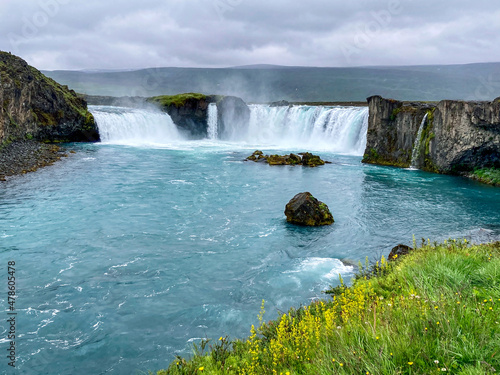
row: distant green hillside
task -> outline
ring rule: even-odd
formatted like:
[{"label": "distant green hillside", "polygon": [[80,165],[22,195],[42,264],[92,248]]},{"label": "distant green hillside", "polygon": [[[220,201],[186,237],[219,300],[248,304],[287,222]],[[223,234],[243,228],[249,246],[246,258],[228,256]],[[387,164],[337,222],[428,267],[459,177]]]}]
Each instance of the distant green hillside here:
[{"label": "distant green hillside", "polygon": [[208,94],[234,95],[241,97],[248,102],[266,102],[284,99],[290,101],[363,101],[368,97],[376,94],[401,100],[420,100],[429,101],[445,99],[491,100],[500,95],[500,62],[480,64],[432,66],[386,67],[336,68],[286,67],[269,65],[214,69],[202,68],[157,68],[133,71],[109,72],[47,71],[45,74],[79,92],[94,95],[129,96],[143,96],[170,95],[186,92],[197,92]]}]

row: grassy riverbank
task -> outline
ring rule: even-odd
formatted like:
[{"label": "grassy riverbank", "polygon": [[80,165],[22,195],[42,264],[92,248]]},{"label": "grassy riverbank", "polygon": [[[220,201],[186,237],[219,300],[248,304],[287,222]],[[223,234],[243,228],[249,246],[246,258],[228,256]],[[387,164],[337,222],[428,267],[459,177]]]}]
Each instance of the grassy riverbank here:
[{"label": "grassy riverbank", "polygon": [[405,374],[422,374],[443,373],[479,375],[500,371],[500,243],[474,246],[449,240],[442,245],[426,245],[393,262],[382,260],[376,271],[377,277],[366,278],[362,271],[351,287],[342,286],[332,290],[332,297],[297,310],[293,309],[276,320],[264,324],[262,311],[259,316],[260,326],[251,328],[250,335],[246,340],[232,341],[224,337],[200,343],[192,360],[178,358],[165,370],[159,371],[157,375],[176,374]]}]

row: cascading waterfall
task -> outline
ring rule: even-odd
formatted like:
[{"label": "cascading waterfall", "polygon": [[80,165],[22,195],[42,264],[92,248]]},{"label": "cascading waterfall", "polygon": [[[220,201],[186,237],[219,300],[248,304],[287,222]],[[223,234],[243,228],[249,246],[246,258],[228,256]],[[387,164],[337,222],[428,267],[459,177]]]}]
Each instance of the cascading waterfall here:
[{"label": "cascading waterfall", "polygon": [[251,112],[250,121],[245,141],[251,143],[255,143],[291,149],[325,150],[356,155],[361,155],[365,152],[368,121],[368,107],[334,107],[312,106],[273,107],[265,105],[250,105]]},{"label": "cascading waterfall", "polygon": [[416,138],[412,152],[412,156],[410,166],[410,168],[417,168],[418,159],[420,155],[421,142],[421,138],[422,134],[427,118],[428,114],[426,113],[419,127]]},{"label": "cascading waterfall", "polygon": [[143,109],[139,109],[105,106],[89,106],[89,110],[93,115],[96,121],[98,127],[102,142],[109,143],[137,145],[146,144],[167,144],[183,139],[174,123],[168,114],[161,112]]},{"label": "cascading waterfall", "polygon": [[[230,142],[251,147],[267,147],[298,151],[303,150],[322,150],[357,155],[363,155],[366,145],[366,137],[368,122],[368,108],[361,107],[292,106],[274,107],[267,105],[250,105],[250,123],[240,124],[230,124],[235,128]],[[103,106],[89,106],[98,126],[102,142],[109,143],[133,145],[156,144],[170,144],[185,140],[168,114],[154,110]],[[215,102],[208,105],[207,118],[207,126],[208,139],[215,140],[220,138],[218,119],[219,115]]]},{"label": "cascading waterfall", "polygon": [[208,126],[207,132],[208,134],[208,138],[214,140],[218,138],[218,114],[217,105],[214,103],[210,103],[208,107],[208,116],[207,120]]}]

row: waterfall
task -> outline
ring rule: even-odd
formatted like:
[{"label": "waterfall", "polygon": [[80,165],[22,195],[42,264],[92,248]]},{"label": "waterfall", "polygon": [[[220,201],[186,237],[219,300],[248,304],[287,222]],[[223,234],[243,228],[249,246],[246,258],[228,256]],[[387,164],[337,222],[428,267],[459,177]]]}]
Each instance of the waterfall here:
[{"label": "waterfall", "polygon": [[313,106],[271,107],[267,105],[250,105],[251,113],[248,130],[243,140],[249,143],[254,143],[291,149],[328,150],[328,151],[360,155],[364,153],[366,145],[366,138],[368,123],[368,107],[339,107]]},{"label": "waterfall", "polygon": [[208,138],[214,140],[218,138],[218,114],[217,105],[214,103],[210,103],[208,107],[208,114],[207,119],[208,127],[207,132],[208,134]]},{"label": "waterfall", "polygon": [[413,149],[412,154],[411,162],[410,164],[410,168],[417,168],[418,159],[420,155],[421,142],[421,138],[422,134],[427,118],[428,114],[426,113],[419,127]]},{"label": "waterfall", "polygon": [[145,144],[167,144],[176,141],[183,140],[177,128],[168,114],[162,112],[149,110],[106,106],[89,106],[89,110],[93,115],[98,127],[102,142],[111,143],[136,145]]},{"label": "waterfall", "polygon": [[[245,123],[233,122],[226,125],[231,131],[230,142],[250,147],[271,148],[298,151],[303,150],[336,152],[357,155],[363,155],[366,145],[366,137],[368,122],[368,108],[364,107],[292,106],[272,107],[268,105],[250,105],[250,121]],[[168,114],[152,110],[104,106],[88,106],[98,126],[102,142],[132,145],[157,144],[170,144],[185,140]],[[227,143],[227,139],[222,140],[218,123],[219,113],[215,103],[210,103],[207,112],[207,129],[208,139]]]}]

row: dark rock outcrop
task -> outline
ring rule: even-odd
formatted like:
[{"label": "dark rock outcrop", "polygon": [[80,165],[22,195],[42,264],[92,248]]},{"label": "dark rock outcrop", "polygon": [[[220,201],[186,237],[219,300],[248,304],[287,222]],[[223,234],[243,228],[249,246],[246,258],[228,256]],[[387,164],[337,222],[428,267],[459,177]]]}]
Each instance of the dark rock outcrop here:
[{"label": "dark rock outcrop", "polygon": [[18,140],[31,139],[43,141],[81,141],[86,142],[99,140],[99,135],[93,116],[87,109],[87,103],[73,91],[47,77],[20,58],[5,52],[0,52],[0,145]]},{"label": "dark rock outcrop", "polygon": [[314,226],[331,225],[334,221],[333,217],[327,205],[313,197],[311,193],[307,192],[303,192],[298,194],[292,198],[286,206],[285,210],[285,214],[287,218],[287,222],[294,224],[306,226]]},{"label": "dark rock outcrop", "polygon": [[[417,144],[415,166],[423,170],[440,173],[457,173],[470,171],[476,168],[491,167],[500,168],[500,101],[484,102],[471,102],[444,100],[436,104],[422,103],[406,103],[375,96],[368,98],[369,110],[369,119],[367,141],[363,162],[368,163],[406,167],[410,166],[413,148]],[[427,117],[421,132],[420,139],[416,140],[419,127],[427,113]]]},{"label": "dark rock outcrop", "polygon": [[315,167],[319,165],[323,165],[330,162],[322,160],[319,156],[308,153],[310,152],[296,154],[292,153],[288,155],[264,155],[262,151],[257,150],[251,155],[244,160],[248,161],[252,161],[259,162],[264,161],[270,165],[300,165],[312,167]]},{"label": "dark rock outcrop", "polygon": [[399,257],[406,255],[411,251],[414,249],[404,244],[399,244],[393,248],[392,249],[388,257],[389,262],[390,261],[395,260]]},{"label": "dark rock outcrop", "polygon": [[147,102],[156,104],[164,112],[168,113],[177,127],[192,139],[201,139],[207,137],[207,114],[208,106],[212,99],[206,95],[195,93],[187,93],[172,96],[168,95],[146,98]]}]

